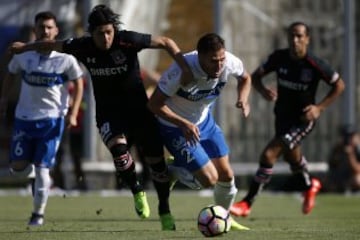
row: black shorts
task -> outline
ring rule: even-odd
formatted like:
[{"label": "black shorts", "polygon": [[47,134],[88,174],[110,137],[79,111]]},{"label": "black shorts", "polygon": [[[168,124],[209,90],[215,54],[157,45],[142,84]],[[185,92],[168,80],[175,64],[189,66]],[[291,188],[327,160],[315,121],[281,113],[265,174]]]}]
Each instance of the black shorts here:
[{"label": "black shorts", "polygon": [[304,122],[300,120],[300,116],[299,118],[284,117],[276,116],[275,121],[275,131],[276,137],[282,139],[283,142],[291,149],[300,144],[303,139],[312,131],[315,125],[315,121],[308,122]]},{"label": "black shorts", "polygon": [[[130,148],[133,144],[142,149],[144,155],[150,157],[158,157],[164,155],[164,149],[159,130],[158,123],[154,115],[150,112],[146,106],[146,104],[137,105],[129,104],[133,108],[126,107],[128,106],[106,108],[102,109],[98,107],[96,115],[97,126],[102,139],[105,144],[114,137],[122,134],[126,136]],[[123,109],[122,111],[117,109]]]}]

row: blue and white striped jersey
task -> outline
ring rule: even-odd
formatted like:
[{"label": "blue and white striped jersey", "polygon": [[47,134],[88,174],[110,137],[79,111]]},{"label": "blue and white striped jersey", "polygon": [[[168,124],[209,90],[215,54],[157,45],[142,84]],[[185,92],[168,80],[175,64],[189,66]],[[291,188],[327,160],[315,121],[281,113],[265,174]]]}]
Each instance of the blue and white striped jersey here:
[{"label": "blue and white striped jersey", "polygon": [[[175,113],[198,125],[205,119],[212,105],[220,94],[221,91],[231,76],[237,78],[243,75],[245,71],[241,60],[229,52],[225,51],[225,61],[224,68],[219,78],[214,79],[208,78],[207,74],[202,70],[198,60],[198,55],[197,51],[193,51],[184,55],[191,69],[195,79],[196,80],[184,87],[180,84],[181,70],[176,63],[172,64],[168,70],[164,72],[159,82],[158,86],[161,91],[169,97],[166,101],[166,105]],[[160,118],[160,121],[165,124],[171,126],[175,125]]]},{"label": "blue and white striped jersey", "polygon": [[14,56],[11,60],[8,66],[9,72],[13,74],[21,73],[21,87],[19,99],[14,117],[25,120],[34,120],[48,118],[57,118],[66,115],[68,108],[69,95],[66,83],[71,80],[75,80],[82,76],[83,73],[76,59],[71,55],[66,54],[53,51],[48,55],[44,55],[34,51],[29,51]]}]

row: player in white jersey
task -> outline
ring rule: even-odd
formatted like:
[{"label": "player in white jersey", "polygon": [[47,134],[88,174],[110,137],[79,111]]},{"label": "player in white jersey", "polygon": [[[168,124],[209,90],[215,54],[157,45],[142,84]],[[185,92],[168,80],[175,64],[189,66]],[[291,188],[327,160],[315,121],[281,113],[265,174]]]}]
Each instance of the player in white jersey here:
[{"label": "player in white jersey", "polygon": [[[47,203],[50,180],[49,169],[54,165],[55,157],[63,131],[65,126],[77,126],[77,116],[83,93],[82,71],[76,59],[70,55],[53,51],[42,52],[30,51],[12,57],[8,66],[8,73],[4,80],[0,102],[0,113],[3,117],[7,107],[8,90],[14,82],[16,74],[21,74],[21,87],[19,99],[16,108],[15,119],[10,152],[10,167],[15,176],[28,177],[35,170],[35,181],[33,185],[33,211],[29,222],[29,226],[38,226],[44,223],[44,214]],[[35,26],[34,31],[36,40],[54,40],[58,33],[55,15],[50,12],[40,12],[35,17]],[[68,81],[74,81],[75,90],[73,95],[74,99],[71,112],[68,112],[69,95],[67,85]]]},{"label": "player in white jersey", "polygon": [[157,87],[148,104],[149,108],[158,116],[162,135],[167,148],[174,157],[174,165],[191,172],[201,187],[214,187],[214,196],[215,204],[222,206],[228,210],[234,201],[237,191],[235,184],[233,171],[229,162],[229,149],[222,131],[213,118],[211,111],[212,106],[231,76],[238,80],[236,107],[240,108],[244,117],[248,116],[250,110],[248,99],[251,87],[251,77],[245,70],[241,60],[225,50],[224,40],[216,34],[210,32],[199,39],[197,46],[197,50],[186,54],[185,57],[192,70],[195,79],[184,86],[180,84],[181,70],[175,63],[163,74]]}]

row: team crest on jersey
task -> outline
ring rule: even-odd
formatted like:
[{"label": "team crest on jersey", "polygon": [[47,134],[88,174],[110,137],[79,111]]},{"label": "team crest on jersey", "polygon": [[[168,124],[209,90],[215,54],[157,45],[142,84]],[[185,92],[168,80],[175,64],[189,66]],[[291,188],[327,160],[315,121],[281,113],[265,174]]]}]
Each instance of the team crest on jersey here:
[{"label": "team crest on jersey", "polygon": [[124,63],[126,61],[126,57],[122,51],[120,50],[116,50],[118,51],[114,51],[110,54],[115,64],[119,65]]},{"label": "team crest on jersey", "polygon": [[312,73],[311,69],[303,69],[301,73],[300,81],[301,80],[303,82],[310,82],[312,78]]}]

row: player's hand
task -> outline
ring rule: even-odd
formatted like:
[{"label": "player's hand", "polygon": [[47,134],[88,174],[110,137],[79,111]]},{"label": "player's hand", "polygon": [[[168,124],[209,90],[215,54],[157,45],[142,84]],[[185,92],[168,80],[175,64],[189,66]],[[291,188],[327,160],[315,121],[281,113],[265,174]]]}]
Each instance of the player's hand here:
[{"label": "player's hand", "polygon": [[198,127],[194,124],[190,122],[186,122],[181,128],[182,131],[187,143],[193,146],[195,146],[197,142],[201,141],[200,140],[200,132]]},{"label": "player's hand", "polygon": [[72,114],[68,115],[67,114],[66,121],[66,126],[69,130],[72,126],[73,127],[77,126],[77,116],[76,116]]},{"label": "player's hand", "polygon": [[245,102],[239,101],[236,103],[236,107],[242,110],[242,114],[244,117],[248,117],[248,116],[250,112],[250,106],[248,102]]},{"label": "player's hand", "polygon": [[277,91],[275,89],[271,88],[264,88],[262,92],[261,93],[261,94],[266,100],[271,101],[276,101],[277,97]]},{"label": "player's hand", "polygon": [[307,105],[303,110],[303,121],[308,122],[313,121],[319,118],[321,111],[319,107],[315,105]]}]

